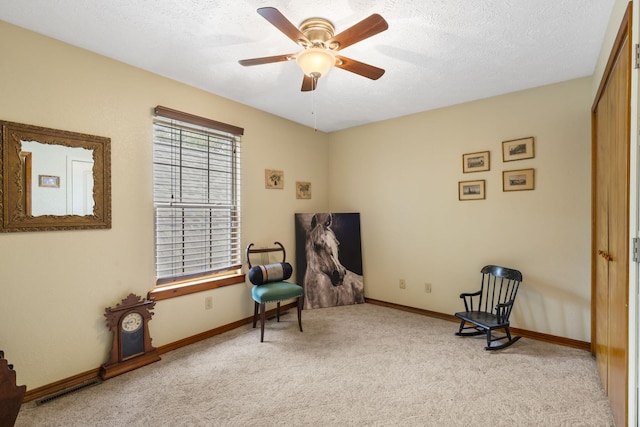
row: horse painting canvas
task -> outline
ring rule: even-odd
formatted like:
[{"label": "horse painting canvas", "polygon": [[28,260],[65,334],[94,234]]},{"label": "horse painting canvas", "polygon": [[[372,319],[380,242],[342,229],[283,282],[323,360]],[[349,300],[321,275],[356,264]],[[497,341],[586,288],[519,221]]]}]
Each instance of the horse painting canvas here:
[{"label": "horse painting canvas", "polygon": [[360,218],[358,213],[313,213],[313,214],[295,214],[296,230],[296,269],[298,283],[302,284],[304,289],[304,308],[308,309],[364,303],[364,289],[360,229]]}]

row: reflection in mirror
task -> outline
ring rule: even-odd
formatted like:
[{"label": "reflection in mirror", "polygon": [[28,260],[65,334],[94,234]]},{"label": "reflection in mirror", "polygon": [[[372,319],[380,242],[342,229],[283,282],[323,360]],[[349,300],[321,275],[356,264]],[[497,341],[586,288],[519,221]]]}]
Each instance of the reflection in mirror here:
[{"label": "reflection in mirror", "polygon": [[1,154],[0,161],[0,231],[39,231],[111,228],[110,145],[109,138],[52,129],[4,121],[0,121]]},{"label": "reflection in mirror", "polygon": [[22,167],[21,181],[24,182],[24,190],[22,196],[20,200],[24,209],[25,215],[29,216],[32,214],[31,205],[31,179],[30,181],[31,173],[31,153],[22,151],[20,153],[21,168]]},{"label": "reflection in mirror", "polygon": [[35,141],[21,141],[21,151],[30,153],[31,173],[27,174],[25,168],[25,185],[31,186],[31,215],[35,216],[44,215],[92,215],[94,206],[93,195],[93,151],[80,147],[68,147],[50,144],[45,144]]}]

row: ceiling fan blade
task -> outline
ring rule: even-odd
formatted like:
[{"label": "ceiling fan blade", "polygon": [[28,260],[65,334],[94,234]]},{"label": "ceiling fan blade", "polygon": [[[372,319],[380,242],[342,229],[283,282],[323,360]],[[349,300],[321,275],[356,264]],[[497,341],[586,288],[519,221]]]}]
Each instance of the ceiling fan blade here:
[{"label": "ceiling fan blade", "polygon": [[385,72],[385,70],[374,66],[341,56],[336,55],[337,62],[335,66],[344,70],[366,77],[370,79],[375,80],[379,79]]},{"label": "ceiling fan blade", "polygon": [[265,7],[257,9],[257,12],[288,37],[297,44],[304,46],[311,44],[307,37],[295,26],[279,11],[273,7]]},{"label": "ceiling fan blade", "polygon": [[247,59],[237,61],[242,65],[245,66],[250,66],[271,63],[288,61],[295,58],[295,54],[290,54],[288,55],[281,55],[266,57]]},{"label": "ceiling fan blade", "polygon": [[312,91],[316,89],[318,80],[317,78],[314,78],[304,74],[302,86],[301,91]]},{"label": "ceiling fan blade", "polygon": [[[336,50],[343,49],[347,47],[388,29],[388,24],[383,17],[378,14],[374,14],[356,24],[333,37],[326,42],[326,45]],[[337,44],[337,47],[332,47]]]}]

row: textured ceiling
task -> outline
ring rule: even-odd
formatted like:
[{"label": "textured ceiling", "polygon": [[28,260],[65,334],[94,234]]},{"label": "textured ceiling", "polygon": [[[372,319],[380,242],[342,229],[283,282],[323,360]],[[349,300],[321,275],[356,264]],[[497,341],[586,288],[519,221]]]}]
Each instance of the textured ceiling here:
[{"label": "textured ceiling", "polygon": [[[615,0],[325,0],[321,1],[283,0],[0,0],[0,20],[8,22],[153,72],[323,131],[332,131],[520,90],[592,75]],[[341,55],[385,69],[386,73],[376,82],[338,68],[321,78],[316,92],[301,92],[302,74],[294,61],[246,67],[237,64],[240,59],[295,53],[301,49],[256,12],[257,7],[277,7],[296,27],[308,17],[321,17],[332,21],[338,34],[373,13],[380,13],[389,23],[389,30],[341,50]]]}]

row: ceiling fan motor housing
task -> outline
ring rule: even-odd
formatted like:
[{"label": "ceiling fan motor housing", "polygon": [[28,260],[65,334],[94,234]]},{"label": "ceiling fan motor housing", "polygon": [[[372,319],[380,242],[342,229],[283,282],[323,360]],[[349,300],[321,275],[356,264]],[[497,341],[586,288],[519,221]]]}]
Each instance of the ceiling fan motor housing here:
[{"label": "ceiling fan motor housing", "polygon": [[326,41],[330,39],[334,36],[335,28],[331,22],[322,18],[309,18],[302,22],[299,29],[302,34],[304,34],[311,43],[311,46],[308,46],[305,41],[298,41],[304,47],[319,47],[335,49],[338,46],[332,47],[325,45]]}]

